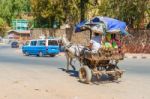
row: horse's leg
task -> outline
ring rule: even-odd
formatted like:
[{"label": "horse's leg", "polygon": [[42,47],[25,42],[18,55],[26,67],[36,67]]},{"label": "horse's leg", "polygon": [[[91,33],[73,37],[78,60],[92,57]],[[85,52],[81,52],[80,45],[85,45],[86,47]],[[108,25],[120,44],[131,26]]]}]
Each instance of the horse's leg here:
[{"label": "horse's leg", "polygon": [[66,55],[65,54],[67,61],[67,70],[65,71],[69,71],[69,69],[70,61],[69,63],[70,60],[67,52],[65,53]]},{"label": "horse's leg", "polygon": [[70,58],[70,64],[75,72],[76,69],[75,66],[72,64],[73,58]]}]

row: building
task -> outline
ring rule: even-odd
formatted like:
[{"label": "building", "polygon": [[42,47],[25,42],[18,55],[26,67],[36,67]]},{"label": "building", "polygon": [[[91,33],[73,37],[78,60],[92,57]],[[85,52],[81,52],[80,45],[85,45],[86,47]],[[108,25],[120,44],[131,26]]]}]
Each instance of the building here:
[{"label": "building", "polygon": [[12,20],[12,30],[9,30],[8,33],[8,38],[11,39],[16,39],[21,41],[24,40],[30,39],[30,34],[29,25],[29,21],[25,19],[14,19],[16,20]]}]

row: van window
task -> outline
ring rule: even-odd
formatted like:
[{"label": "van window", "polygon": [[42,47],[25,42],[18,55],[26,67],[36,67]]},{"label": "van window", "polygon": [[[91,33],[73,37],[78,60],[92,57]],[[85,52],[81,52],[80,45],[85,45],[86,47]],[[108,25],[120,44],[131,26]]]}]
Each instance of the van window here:
[{"label": "van window", "polygon": [[45,40],[40,40],[39,42],[38,40],[38,45],[41,46],[45,46]]},{"label": "van window", "polygon": [[31,46],[36,46],[37,41],[31,41]]},{"label": "van window", "polygon": [[58,45],[58,44],[57,40],[48,40],[48,45]]}]

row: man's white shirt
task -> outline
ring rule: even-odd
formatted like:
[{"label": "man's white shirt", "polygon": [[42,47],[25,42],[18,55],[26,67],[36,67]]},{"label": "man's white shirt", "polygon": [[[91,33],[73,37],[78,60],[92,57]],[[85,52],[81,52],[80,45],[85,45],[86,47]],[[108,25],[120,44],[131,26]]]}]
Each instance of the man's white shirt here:
[{"label": "man's white shirt", "polygon": [[101,41],[101,37],[100,36],[96,36],[92,38],[90,42],[91,44],[92,42],[92,50],[99,51],[97,50],[101,47],[100,43]]}]

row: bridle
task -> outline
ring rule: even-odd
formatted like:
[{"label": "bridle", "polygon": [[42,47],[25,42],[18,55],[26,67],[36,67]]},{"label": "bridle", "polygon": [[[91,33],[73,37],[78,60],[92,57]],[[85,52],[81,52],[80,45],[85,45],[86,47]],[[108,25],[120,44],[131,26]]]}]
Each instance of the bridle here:
[{"label": "bridle", "polygon": [[70,43],[67,45],[65,45],[65,48],[69,48],[74,44]]}]

